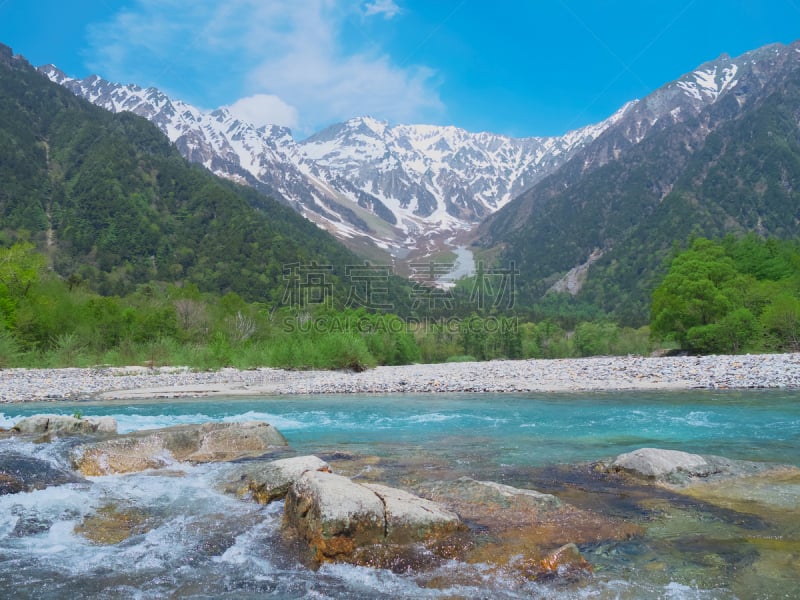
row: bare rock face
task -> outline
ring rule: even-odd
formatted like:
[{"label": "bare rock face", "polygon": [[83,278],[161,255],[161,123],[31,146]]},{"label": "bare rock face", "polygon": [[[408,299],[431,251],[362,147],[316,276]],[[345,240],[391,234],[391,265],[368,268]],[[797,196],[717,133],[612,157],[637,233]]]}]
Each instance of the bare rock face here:
[{"label": "bare rock face", "polygon": [[383,502],[386,525],[385,532],[385,538],[388,543],[407,544],[423,540],[439,538],[450,534],[459,529],[461,524],[457,514],[434,502],[414,495],[406,491],[377,484],[364,484],[364,487],[375,493]]},{"label": "bare rock face", "polygon": [[441,506],[404,491],[375,484],[361,485],[339,475],[318,471],[307,471],[292,485],[286,498],[285,511],[286,521],[309,546],[317,563],[334,560],[363,564],[385,565],[396,563],[407,550],[407,545],[438,540],[463,528],[457,515]]},{"label": "bare rock face", "polygon": [[326,559],[347,559],[360,546],[372,545],[383,541],[385,534],[385,515],[383,502],[374,492],[342,476],[314,471],[305,473],[294,483],[286,497],[285,512],[286,519],[309,544],[317,560],[321,562]]},{"label": "bare rock face", "polygon": [[185,461],[199,463],[228,461],[240,458],[260,456],[274,448],[287,446],[286,440],[271,424],[254,421],[241,423],[206,423],[199,425],[184,425],[150,431],[138,432],[78,447],[73,455],[74,466],[84,475],[92,476],[136,472],[152,468],[160,468],[177,461]]},{"label": "bare rock face", "polygon": [[23,434],[41,434],[74,435],[98,433],[115,434],[117,430],[117,422],[112,416],[77,418],[73,416],[43,414],[29,417],[21,420],[11,430]]}]

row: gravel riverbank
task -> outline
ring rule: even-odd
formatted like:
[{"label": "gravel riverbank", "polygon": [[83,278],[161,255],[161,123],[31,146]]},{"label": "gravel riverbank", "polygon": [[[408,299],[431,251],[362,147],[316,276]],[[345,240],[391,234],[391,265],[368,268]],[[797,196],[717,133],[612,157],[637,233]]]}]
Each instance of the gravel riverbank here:
[{"label": "gravel riverbank", "polygon": [[228,369],[212,372],[194,372],[185,368],[164,367],[153,369],[142,367],[70,369],[10,369],[0,371],[0,402],[189,397],[211,395],[267,395],[345,393],[510,392],[553,392],[576,391],[687,389],[800,388],[800,353],[788,354],[649,358],[639,357],[606,357],[575,359],[499,361],[380,367],[359,373],[336,371],[290,371],[266,368],[244,371]]}]

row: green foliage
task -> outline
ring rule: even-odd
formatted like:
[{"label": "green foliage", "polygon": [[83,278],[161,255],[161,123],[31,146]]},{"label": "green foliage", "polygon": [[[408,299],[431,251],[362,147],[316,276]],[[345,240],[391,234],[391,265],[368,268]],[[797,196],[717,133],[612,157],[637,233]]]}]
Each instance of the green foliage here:
[{"label": "green foliage", "polygon": [[596,322],[583,322],[577,326],[574,333],[573,342],[576,352],[581,356],[586,356],[609,355],[613,353],[613,348],[619,338],[619,329],[617,325],[612,323]]},{"label": "green foliage", "polygon": [[45,263],[44,257],[35,251],[33,244],[20,242],[15,244],[8,248],[0,248],[0,328],[11,326],[14,322],[19,304],[25,300],[31,287],[37,282],[44,269]]},{"label": "green foliage", "polygon": [[47,356],[45,362],[54,367],[87,366],[91,363],[87,360],[86,351],[86,346],[75,333],[64,333],[55,338],[51,343],[51,349]]},{"label": "green foliage", "polygon": [[474,362],[477,360],[475,357],[467,355],[454,355],[456,356],[451,356],[447,358],[445,362],[449,363],[470,362]]},{"label": "green foliage", "polygon": [[20,349],[18,344],[12,333],[4,328],[0,328],[0,368],[7,368],[17,366],[21,355]]},{"label": "green foliage", "polygon": [[702,238],[695,240],[691,247],[674,258],[667,274],[653,293],[651,330],[655,338],[676,341],[684,349],[700,354],[719,353],[737,353],[757,349],[788,350],[797,347],[797,329],[800,322],[800,301],[797,296],[800,285],[800,247],[797,243],[773,239],[762,240],[750,235],[740,239],[728,237],[718,243]]},{"label": "green foliage", "polygon": [[800,351],[800,299],[788,293],[782,293],[776,297],[764,310],[761,316],[761,322],[766,335],[765,345],[770,349],[781,349],[794,352]]}]

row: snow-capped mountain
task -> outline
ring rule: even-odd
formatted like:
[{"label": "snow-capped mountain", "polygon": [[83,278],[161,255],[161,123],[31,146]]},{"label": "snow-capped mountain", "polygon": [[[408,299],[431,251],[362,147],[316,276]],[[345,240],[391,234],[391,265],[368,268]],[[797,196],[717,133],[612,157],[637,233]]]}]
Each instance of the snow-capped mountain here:
[{"label": "snow-capped mountain", "polygon": [[631,101],[605,121],[554,137],[513,138],[489,133],[471,133],[455,127],[389,124],[365,116],[332,126],[302,141],[296,141],[289,130],[278,126],[256,127],[239,119],[224,107],[207,113],[152,88],[117,84],[92,76],[82,80],[72,79],[51,65],[39,69],[52,80],[110,111],[131,111],[156,123],[189,160],[202,164],[216,174],[251,185],[286,202],[345,241],[374,244],[397,256],[428,250],[460,232],[467,231],[579,155],[580,168],[569,162],[575,178],[612,160],[653,133],[700,114],[706,107],[731,96],[740,104],[765,80],[772,64],[786,59],[792,48],[775,44],[732,59],[725,54],[638,101]]},{"label": "snow-capped mountain", "polygon": [[547,175],[622,117],[632,104],[628,104],[606,121],[555,137],[512,138],[488,133],[470,133],[459,128],[424,125],[389,125],[369,117],[357,118],[330,127],[303,141],[295,141],[288,129],[275,126],[258,128],[235,117],[226,107],[206,113],[180,100],[171,99],[157,89],[112,83],[95,76],[80,80],[70,78],[50,64],[39,69],[51,79],[97,105],[114,112],[129,111],[153,121],[189,160],[200,163],[216,174],[250,185],[284,200],[311,219],[345,240],[365,239],[397,256],[425,247],[427,238],[443,239],[469,229]]}]

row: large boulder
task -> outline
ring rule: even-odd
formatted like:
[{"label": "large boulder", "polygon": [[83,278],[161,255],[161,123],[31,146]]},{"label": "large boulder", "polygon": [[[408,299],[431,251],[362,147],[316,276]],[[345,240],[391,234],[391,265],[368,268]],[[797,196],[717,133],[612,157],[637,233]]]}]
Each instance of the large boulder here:
[{"label": "large boulder", "polygon": [[316,456],[310,455],[306,456],[300,456],[260,463],[244,465],[237,473],[235,489],[231,490],[241,496],[248,495],[261,504],[266,504],[284,498],[288,492],[291,485],[301,477],[306,471],[320,471],[331,472],[329,464]]},{"label": "large boulder", "polygon": [[385,520],[385,540],[390,543],[406,544],[443,537],[459,529],[461,524],[457,514],[432,501],[420,497],[403,490],[378,484],[363,484],[363,486],[376,494],[383,501]]},{"label": "large boulder", "polygon": [[239,423],[206,423],[198,425],[184,425],[156,430],[137,432],[81,446],[74,451],[73,464],[83,475],[92,476],[136,472],[152,468],[160,468],[178,461],[199,463],[228,461],[246,457],[260,456],[277,447],[285,447],[287,443],[284,437],[269,423],[255,421]]},{"label": "large boulder", "polygon": [[77,418],[73,416],[48,414],[41,414],[22,419],[12,427],[12,431],[24,434],[76,435],[97,433],[106,434],[117,434],[117,423],[115,418],[106,416]]},{"label": "large boulder", "polygon": [[435,503],[403,491],[378,485],[360,485],[345,477],[321,471],[307,471],[291,486],[286,497],[285,510],[286,521],[309,546],[316,562],[335,560],[364,564],[377,564],[372,560],[378,557],[382,565],[391,563],[406,550],[406,545],[438,540],[462,528],[458,516]]},{"label": "large boulder", "polygon": [[0,495],[37,490],[52,486],[68,483],[78,483],[87,481],[68,470],[62,469],[45,460],[14,452],[0,454]]},{"label": "large boulder", "polygon": [[385,516],[383,503],[379,496],[367,488],[339,475],[315,471],[307,471],[291,487],[286,497],[285,514],[287,521],[309,545],[318,561],[329,559],[347,559],[360,546],[377,544],[383,540],[385,531]]}]

